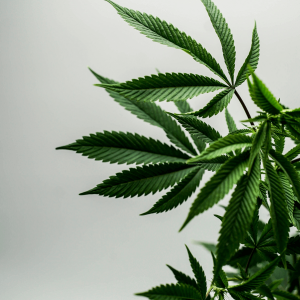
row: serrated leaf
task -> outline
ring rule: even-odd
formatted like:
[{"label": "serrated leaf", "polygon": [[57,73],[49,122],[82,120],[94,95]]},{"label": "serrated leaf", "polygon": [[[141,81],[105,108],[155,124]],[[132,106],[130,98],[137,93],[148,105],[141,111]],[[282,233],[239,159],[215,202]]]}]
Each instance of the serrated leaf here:
[{"label": "serrated leaf", "polygon": [[250,129],[238,129],[238,130],[228,133],[231,134],[244,134],[250,133],[254,132]]},{"label": "serrated leaf", "polygon": [[240,244],[246,236],[246,232],[250,225],[256,205],[256,201],[259,191],[260,167],[260,162],[259,158],[256,158],[252,169],[249,175],[243,175],[239,181],[228,205],[222,222],[217,248],[218,268],[224,265],[228,259],[232,256],[239,247]]},{"label": "serrated leaf", "polygon": [[[164,130],[167,136],[173,144],[185,151],[193,155],[197,155],[197,153],[193,147],[189,140],[181,129],[173,119],[155,103],[149,102],[129,100],[116,92],[110,91],[106,89],[112,98],[122,106],[140,119]],[[94,75],[101,83],[114,84],[118,84],[118,82],[104,77],[98,74],[90,69],[90,70]]]},{"label": "serrated leaf", "polygon": [[293,118],[300,118],[300,108],[296,108],[298,109],[285,109],[284,112],[285,113]]},{"label": "serrated leaf", "polygon": [[183,273],[168,265],[166,266],[171,270],[175,277],[175,279],[179,282],[177,283],[185,284],[189,285],[195,288],[195,289],[199,289],[198,288],[197,282],[194,279],[187,275]]},{"label": "serrated leaf", "polygon": [[256,288],[256,291],[262,295],[268,297],[266,298],[270,299],[274,300],[274,298],[270,289],[267,285],[264,284]]},{"label": "serrated leaf", "polygon": [[211,243],[201,242],[197,241],[193,243],[198,244],[202,246],[210,252],[212,252],[214,255],[216,251],[216,245]]},{"label": "serrated leaf", "polygon": [[286,254],[300,254],[300,235],[299,235],[289,238],[287,247],[287,251]]},{"label": "serrated leaf", "polygon": [[274,291],[273,290],[273,295],[278,296],[276,297],[280,299],[295,300],[300,300],[300,297],[294,294],[290,293],[286,291],[278,290]]},{"label": "serrated leaf", "polygon": [[262,81],[260,80],[252,70],[250,70],[250,72],[253,78],[253,84],[250,84],[249,80],[248,83],[250,95],[255,104],[260,108],[266,112],[271,114],[272,115],[276,115],[280,113],[283,109],[283,108],[277,100]]},{"label": "serrated leaf", "polygon": [[228,287],[228,282],[227,277],[223,269],[216,269],[217,265],[217,261],[213,253],[211,251],[211,253],[213,260],[213,273],[214,277],[213,278],[213,282],[217,287],[222,288]]},{"label": "serrated leaf", "polygon": [[95,194],[111,197],[117,197],[115,198],[124,197],[123,198],[152,194],[172,186],[179,181],[189,173],[195,170],[195,167],[191,169],[188,165],[179,163],[166,163],[164,164],[148,165],[127,170],[125,170],[105,180],[94,188],[86,192],[80,194],[80,195]]},{"label": "serrated leaf", "polygon": [[235,54],[236,54],[235,50],[234,41],[231,32],[225,19],[219,10],[211,0],[201,0],[203,4],[204,4],[209,16],[213,26],[220,40],[222,47],[224,60],[231,78],[232,83],[234,82],[235,60]]},{"label": "serrated leaf", "polygon": [[234,120],[232,116],[230,114],[227,108],[225,110],[225,114],[226,122],[228,127],[229,133],[233,133],[237,131],[238,130]]},{"label": "serrated leaf", "polygon": [[216,115],[220,112],[224,110],[223,109],[227,107],[232,98],[234,93],[234,89],[226,89],[218,94],[203,108],[197,111],[190,112],[189,114],[192,115],[204,118],[209,117],[213,117],[211,116]]},{"label": "serrated leaf", "polygon": [[215,91],[227,87],[226,85],[214,79],[196,74],[176,73],[168,73],[164,74],[160,73],[158,75],[154,75],[143,77],[122,83],[118,84],[95,84],[97,86],[114,91],[131,100],[144,101],[177,101],[191,99],[201,94]]},{"label": "serrated leaf", "polygon": [[255,71],[257,67],[259,59],[260,45],[260,43],[257,31],[256,22],[255,24],[252,35],[252,41],[250,51],[248,55],[237,76],[235,84],[236,87],[240,85],[245,81],[249,74],[248,65],[252,68],[253,71]]},{"label": "serrated leaf", "polygon": [[272,228],[272,223],[271,218],[266,225],[264,227],[258,240],[257,247],[261,247],[262,246],[272,238],[274,238],[273,227]]},{"label": "serrated leaf", "polygon": [[300,209],[299,209],[295,206],[294,210],[293,217],[294,222],[297,229],[300,230]]},{"label": "serrated leaf", "polygon": [[285,137],[283,136],[279,136],[278,139],[275,139],[274,136],[273,134],[273,136],[275,144],[275,148],[277,152],[282,153],[283,153],[284,148],[285,144]]},{"label": "serrated leaf", "polygon": [[268,203],[266,194],[267,190],[264,184],[261,183],[263,182],[260,182],[259,187],[259,197],[262,201],[262,204],[267,208],[268,212],[270,208],[269,209],[269,205]]},{"label": "serrated leaf", "polygon": [[271,203],[270,212],[272,224],[274,235],[279,253],[281,253],[285,250],[287,243],[289,228],[288,214],[285,199],[281,196],[284,195],[284,192],[278,175],[271,164],[269,160],[264,161],[264,166],[266,173],[266,178],[269,186],[270,198]]},{"label": "serrated leaf", "polygon": [[248,292],[256,288],[265,282],[273,272],[280,260],[280,257],[277,257],[276,259],[261,269],[253,275],[247,280],[239,285],[231,286],[227,289],[231,290],[243,292]]},{"label": "serrated leaf", "polygon": [[182,299],[187,300],[185,299],[194,300],[202,300],[201,294],[193,287],[189,285],[183,284],[166,284],[168,285],[163,285],[153,288],[150,290],[146,292],[134,294],[138,296],[143,296],[148,298],[152,300],[180,300]]},{"label": "serrated leaf", "polygon": [[186,163],[196,165],[206,170],[213,171],[217,171],[228,159],[228,157],[226,156],[221,156],[216,158],[208,160],[204,159],[200,159],[192,163],[188,162]]},{"label": "serrated leaf", "polygon": [[74,143],[64,146],[55,149],[62,149],[75,151],[91,159],[99,160],[106,162],[122,164],[122,163],[129,164],[135,163],[137,164],[141,164],[169,162],[183,162],[190,157],[171,146],[164,144],[159,141],[135,134],[111,131],[113,132],[104,131],[104,133],[91,134],[90,136],[85,136]]},{"label": "serrated leaf", "polygon": [[283,172],[279,172],[278,174],[284,191],[287,208],[290,219],[292,222],[293,223],[294,201],[295,203],[293,191],[290,185],[290,183],[286,176]]},{"label": "serrated leaf", "polygon": [[154,213],[160,213],[168,211],[173,209],[180,205],[189,198],[199,185],[205,171],[198,167],[193,171],[188,174],[176,185],[166,194],[159,200],[154,205],[151,209],[140,215],[146,215]]},{"label": "serrated leaf", "polygon": [[214,142],[198,156],[195,157],[188,160],[188,163],[192,163],[196,162],[200,159],[212,159],[240,148],[249,147],[252,145],[252,138],[248,136],[241,134],[237,134],[235,135],[228,135],[225,137],[221,138]]},{"label": "serrated leaf", "polygon": [[181,113],[188,113],[192,111],[192,109],[189,104],[186,100],[181,100],[183,101],[176,101],[174,102],[176,106]]},{"label": "serrated leaf", "polygon": [[187,246],[186,247],[189,257],[190,264],[193,271],[195,277],[197,281],[198,288],[201,294],[203,300],[205,300],[206,296],[207,285],[206,282],[206,277],[202,267],[200,265],[196,258],[194,257]]},{"label": "serrated leaf", "polygon": [[249,293],[243,292],[236,292],[238,291],[229,290],[229,293],[234,299],[239,300],[261,300],[261,298],[253,295]]},{"label": "serrated leaf", "polygon": [[249,164],[248,172],[250,172],[255,158],[256,158],[265,142],[267,131],[268,130],[270,130],[270,127],[267,122],[263,122],[265,123],[262,123],[254,137],[250,153]]},{"label": "serrated leaf", "polygon": [[248,161],[249,157],[249,151],[248,151],[229,159],[228,161],[224,163],[214,176],[211,177],[211,178],[201,190],[191,207],[187,218],[182,226],[180,230],[182,230],[194,217],[203,212],[211,207],[223,198],[230,190],[233,186],[239,179],[247,166]]},{"label": "serrated leaf", "polygon": [[130,25],[141,32],[143,34],[154,41],[167,46],[182,50],[191,55],[193,59],[207,67],[226,82],[229,82],[220,66],[212,56],[202,45],[198,43],[193,39],[177,29],[173,25],[147,14],[132,10],[121,6],[109,0],[105,0],[108,2],[116,9],[121,17]]},{"label": "serrated leaf", "polygon": [[286,157],[272,149],[269,152],[269,154],[276,163],[283,171],[291,184],[296,197],[300,200],[300,184],[299,177],[296,171],[291,163]]},{"label": "serrated leaf", "polygon": [[176,119],[191,135],[196,137],[202,140],[207,143],[212,143],[212,142],[217,140],[222,137],[219,132],[218,132],[213,128],[209,125],[194,116],[178,115],[173,114],[171,113],[167,113]]},{"label": "serrated leaf", "polygon": [[[235,268],[237,268],[237,263],[239,263],[243,267],[245,268],[248,262],[250,256],[253,250],[252,248],[243,247],[237,251],[236,252],[230,259],[227,263],[229,265]],[[259,262],[261,262],[261,260],[256,251],[255,251],[250,262],[249,267],[250,268],[254,266]]]},{"label": "serrated leaf", "polygon": [[290,161],[297,157],[300,153],[300,144],[296,146],[289,150],[284,156]]},{"label": "serrated leaf", "polygon": [[[177,107],[181,113],[187,113],[192,111],[192,110],[187,101],[185,100],[186,101],[182,100],[184,101],[176,101],[174,102]],[[196,146],[200,153],[205,149],[206,145],[203,141],[194,136],[192,136],[192,138]]]},{"label": "serrated leaf", "polygon": [[267,120],[267,116],[264,115],[260,115],[258,116],[244,120],[243,120],[240,122],[247,123],[251,123],[262,122],[266,120]]}]

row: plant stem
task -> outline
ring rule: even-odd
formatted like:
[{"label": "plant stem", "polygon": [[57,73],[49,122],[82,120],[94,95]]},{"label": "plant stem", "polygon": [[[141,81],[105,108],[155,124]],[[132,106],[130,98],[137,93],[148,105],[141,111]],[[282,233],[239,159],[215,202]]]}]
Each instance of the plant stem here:
[{"label": "plant stem", "polygon": [[251,260],[255,252],[256,248],[253,248],[253,249],[250,255],[245,269],[245,272],[246,274],[250,265]]},{"label": "plant stem", "polygon": [[206,299],[210,293],[213,288],[213,286],[211,286],[207,292],[205,298]]},{"label": "plant stem", "polygon": [[[236,89],[235,92],[234,92],[236,96],[240,102],[249,120],[250,119],[252,118],[244,102],[238,93]],[[254,127],[254,126],[256,125],[252,122],[249,123]],[[253,128],[255,130],[256,132],[255,128]]]},{"label": "plant stem", "polygon": [[300,158],[296,159],[291,161],[292,164],[297,162],[300,161]]}]

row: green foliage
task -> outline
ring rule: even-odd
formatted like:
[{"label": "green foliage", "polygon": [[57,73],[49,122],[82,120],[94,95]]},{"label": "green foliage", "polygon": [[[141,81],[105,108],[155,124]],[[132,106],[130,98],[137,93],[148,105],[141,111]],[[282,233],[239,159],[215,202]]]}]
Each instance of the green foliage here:
[{"label": "green foliage", "polygon": [[111,197],[124,197],[124,198],[136,196],[146,195],[151,193],[155,193],[174,185],[177,182],[198,167],[191,167],[185,164],[177,163],[166,164],[146,165],[142,167],[131,168],[115,175],[105,180],[94,188],[86,192],[79,194],[81,195],[96,194]]},{"label": "green foliage", "polygon": [[218,114],[219,112],[223,111],[223,109],[227,107],[234,94],[234,90],[232,89],[226,89],[218,94],[203,108],[197,111],[189,113],[195,116],[202,117],[202,118],[211,117]]},{"label": "green foliage", "polygon": [[176,149],[172,146],[169,146],[153,139],[144,137],[137,134],[119,132],[110,132],[104,131],[104,133],[100,133],[92,134],[88,137],[84,137],[80,140],[78,140],[74,143],[65,146],[59,147],[56,149],[72,150],[83,155],[96,160],[101,160],[105,162],[124,164],[145,164],[163,162],[185,162],[189,157],[189,156]]},{"label": "green foliage", "polygon": [[177,101],[190,99],[201,94],[215,91],[226,87],[226,85],[212,78],[207,77],[195,74],[169,73],[163,74],[159,73],[158,75],[152,75],[118,84],[96,84],[96,85],[118,93],[123,96],[131,100],[144,101]]},{"label": "green foliage", "polygon": [[223,219],[217,248],[218,267],[220,267],[225,264],[228,259],[232,256],[239,247],[239,244],[243,242],[246,232],[250,225],[256,204],[259,191],[260,165],[259,157],[255,159],[254,165],[249,175],[243,175],[239,181],[232,196]]},{"label": "green foliage", "polygon": [[246,79],[249,74],[249,71],[248,66],[250,66],[254,71],[258,65],[259,57],[260,43],[257,31],[256,23],[252,34],[252,42],[250,51],[236,78],[235,86],[238,86],[242,84]]},{"label": "green foliage", "polygon": [[[260,44],[256,24],[253,29],[251,47],[248,55],[234,80],[235,62],[236,55],[233,37],[225,19],[212,0],[201,0],[220,40],[224,59],[231,81],[229,81],[218,63],[206,49],[192,38],[172,25],[156,17],[120,6],[110,0],[106,0],[128,24],[153,41],[184,51],[196,61],[204,65],[224,82],[197,74],[170,73],[147,76],[122,83],[102,76],[89,69],[100,83],[96,85],[106,90],[114,101],[141,120],[164,130],[171,145],[138,134],[110,131],[98,132],[56,149],[70,150],[92,159],[111,163],[140,165],[115,174],[82,195],[95,194],[109,197],[124,198],[152,194],[170,188],[144,215],[163,213],[174,209],[193,196],[192,205],[180,231],[194,218],[215,205],[234,189],[227,205],[223,216],[213,214],[222,222],[217,243],[196,242],[212,252],[213,268],[213,278],[207,280],[199,261],[187,248],[190,263],[195,279],[168,265],[178,283],[158,286],[137,295],[157,300],[195,300],[226,299],[229,295],[236,300],[257,300],[262,299],[299,300],[300,288],[300,177],[300,108],[290,109],[277,100],[255,73],[259,60]],[[238,129],[235,120],[226,108],[235,94],[245,110],[248,119],[243,121],[245,129]],[[247,80],[251,98],[261,110],[252,118],[236,88]],[[224,137],[212,126],[204,122],[204,118],[217,116],[224,110],[229,133]],[[204,107],[196,111],[186,101],[202,94],[220,90]],[[158,101],[175,101],[177,113],[163,111]],[[199,188],[205,171],[216,172]],[[266,224],[260,220],[263,208],[270,217]],[[297,144],[284,154],[284,148],[289,140]],[[223,266],[230,266],[235,269],[231,274],[223,272]],[[274,276],[279,270],[285,273],[280,280]],[[290,227],[295,234],[290,236]],[[207,282],[212,283],[208,289]]]},{"label": "green foliage", "polygon": [[211,0],[201,0],[205,7],[207,11],[210,18],[212,24],[220,40],[222,46],[223,54],[224,59],[229,73],[231,78],[232,84],[234,81],[235,59],[235,54],[236,54],[235,50],[234,41],[230,30],[227,24],[225,19],[219,10]]},{"label": "green foliage", "polygon": [[248,161],[249,157],[249,152],[244,152],[226,161],[213,177],[208,181],[197,196],[192,205],[189,213],[187,218],[182,226],[180,230],[181,230],[197,215],[203,212],[211,207],[223,198],[230,190],[233,186],[239,179],[247,166]]}]

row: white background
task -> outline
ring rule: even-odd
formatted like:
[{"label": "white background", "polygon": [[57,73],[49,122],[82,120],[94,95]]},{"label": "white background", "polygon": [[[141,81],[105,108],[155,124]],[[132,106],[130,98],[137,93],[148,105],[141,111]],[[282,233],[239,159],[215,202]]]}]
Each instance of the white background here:
[{"label": "white background", "polygon": [[[132,293],[145,291],[158,284],[175,282],[165,263],[191,274],[184,243],[188,245],[200,262],[210,281],[212,265],[210,254],[199,246],[191,243],[196,240],[216,242],[220,223],[213,213],[224,214],[217,206],[198,217],[181,233],[177,232],[185,218],[192,200],[173,211],[161,215],[139,216],[156,202],[162,193],[139,198],[119,199],[77,195],[128,166],[96,162],[69,151],[55,151],[55,147],[62,146],[91,133],[108,130],[136,132],[168,142],[163,131],[139,120],[112,100],[103,90],[92,85],[98,82],[88,70],[87,65],[104,76],[121,81],[155,73],[155,67],[162,72],[178,72],[195,73],[212,76],[210,72],[183,52],[153,42],[125,23],[110,4],[102,0],[26,0],[2,0],[0,4],[1,56],[0,60],[1,164],[0,261],[0,298],[7,300],[90,300],[103,299],[124,300],[137,299]],[[257,74],[283,103],[292,108],[299,107],[299,50],[300,0],[279,1],[275,0],[214,0],[226,18],[234,36],[237,54],[236,69],[241,66],[250,48],[252,30],[256,19],[261,45],[261,55]],[[218,60],[225,71],[219,41],[211,25],[205,9],[200,0],[119,0],[118,4],[158,16],[194,37]],[[238,121],[246,118],[237,100],[234,97],[228,109]],[[227,132],[223,113],[207,121],[223,134]],[[212,97],[211,93],[189,101],[195,110],[203,107]],[[257,108],[251,103],[245,84],[238,89],[254,116]],[[164,108],[175,111],[173,103],[161,103]],[[204,182],[211,175],[207,173]]]}]

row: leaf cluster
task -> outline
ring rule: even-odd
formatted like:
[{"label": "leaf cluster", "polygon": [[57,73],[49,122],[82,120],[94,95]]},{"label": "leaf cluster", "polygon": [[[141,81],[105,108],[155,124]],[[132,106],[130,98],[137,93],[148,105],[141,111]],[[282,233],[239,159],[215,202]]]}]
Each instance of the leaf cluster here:
[{"label": "leaf cluster", "polygon": [[[289,109],[278,100],[255,73],[259,59],[260,44],[256,23],[253,30],[249,53],[235,78],[236,54],[233,36],[223,15],[211,0],[201,0],[220,41],[228,77],[214,58],[201,44],[171,24],[151,15],[123,7],[110,0],[106,0],[128,24],[155,42],[184,51],[196,61],[209,69],[218,79],[203,76],[198,74],[162,73],[154,74],[122,83],[104,77],[89,69],[100,83],[94,85],[105,89],[114,100],[138,118],[163,130],[169,140],[169,145],[138,134],[119,132],[98,132],[56,149],[75,151],[90,159],[135,166],[109,177],[101,183],[80,195],[95,194],[108,197],[130,197],[146,195],[169,189],[144,215],[163,213],[174,209],[189,199],[200,186],[204,173],[210,171],[214,173],[194,197],[189,213],[180,229],[184,229],[194,218],[217,204],[233,190],[223,216],[217,216],[221,221],[221,227],[216,245],[201,243],[211,251],[214,264],[213,277],[209,289],[202,267],[187,247],[190,263],[195,279],[169,266],[177,280],[177,284],[161,285],[138,295],[160,300],[193,299],[206,300],[212,294],[222,300],[227,294],[236,299],[260,299],[260,297],[296,300],[300,292],[300,237],[298,232],[293,237],[289,229],[300,230],[300,158],[296,158],[300,153],[300,108]],[[235,94],[244,108],[248,119],[243,121],[245,128],[239,129],[227,108]],[[260,110],[253,119],[236,89],[247,80],[250,95],[253,102]],[[225,137],[205,122],[205,118],[216,116],[224,110],[228,133]],[[197,111],[193,110],[187,100],[213,91],[219,91],[207,105]],[[165,112],[155,101],[174,101],[180,113]],[[283,270],[287,279],[285,285],[272,277],[279,270]],[[269,221],[265,223],[259,219],[262,209],[269,213]],[[287,139],[292,140],[296,145],[285,153],[284,148]],[[226,274],[222,268],[227,265],[235,269],[234,274]],[[230,280],[235,284],[229,285]]]}]

